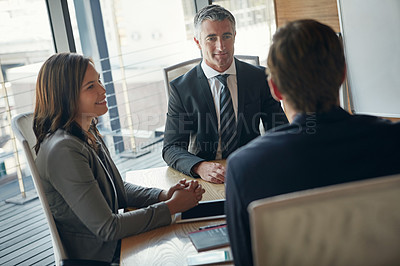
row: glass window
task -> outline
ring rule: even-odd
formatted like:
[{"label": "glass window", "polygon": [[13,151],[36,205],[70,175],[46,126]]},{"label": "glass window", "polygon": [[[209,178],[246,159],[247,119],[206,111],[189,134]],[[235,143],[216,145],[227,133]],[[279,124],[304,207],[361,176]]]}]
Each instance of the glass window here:
[{"label": "glass window", "polygon": [[[82,2],[69,0],[69,6],[77,51],[88,52],[87,56],[94,56],[96,68],[109,78],[105,83],[111,87],[111,93],[107,91],[108,97],[115,97],[113,101],[108,101],[110,110],[115,110],[100,120],[99,128],[112,152],[115,160],[122,157],[129,157],[151,143],[157,141],[157,136],[162,133],[165,122],[167,109],[167,100],[163,77],[162,68],[176,64],[186,60],[201,57],[200,52],[193,40],[193,18],[195,14],[194,1],[178,0],[167,1],[163,0],[134,1],[128,0],[100,0],[101,13],[94,16],[101,16],[103,30],[96,26],[90,30],[85,29],[90,23],[82,22],[82,16],[91,16],[90,12],[81,12],[86,7]],[[259,55],[261,64],[265,64],[274,23],[272,1],[249,0],[245,1],[232,0],[214,2],[230,9],[237,19],[237,35],[235,53],[243,55]],[[99,46],[99,43],[88,47],[88,34],[97,34],[97,43],[103,36],[106,44],[102,52],[93,52],[93,46]],[[161,158],[161,143],[157,146],[151,146],[151,152],[158,153]],[[106,64],[110,64],[110,69],[100,69]],[[144,168],[152,166],[144,164]]]},{"label": "glass window", "polygon": [[[100,1],[104,32],[97,28],[95,34],[105,35],[107,57],[98,56],[99,51],[85,55],[94,57],[96,68],[110,79],[105,84],[113,87],[113,93],[107,93],[108,97],[115,96],[115,101],[108,100],[110,110],[115,110],[100,120],[99,127],[117,163],[121,162],[121,158],[131,158],[143,152],[151,152],[157,154],[158,166],[165,164],[161,158],[162,142],[157,142],[160,140],[159,135],[163,133],[167,109],[166,91],[164,87],[162,68],[193,58],[200,57],[200,53],[193,40],[192,23],[194,12],[194,5],[189,1],[174,0],[170,1],[161,0],[143,1],[120,0],[116,1]],[[93,32],[86,31],[82,16],[87,16],[82,10],[82,4],[72,0],[68,2],[71,15],[71,21],[76,42],[77,51],[88,52],[88,34],[93,34]],[[106,61],[111,67],[111,71],[101,69]],[[130,165],[126,164],[120,168],[121,173],[129,169]],[[150,162],[147,164],[143,164],[143,168],[151,167],[155,164]],[[112,128],[112,122],[121,126]],[[122,141],[123,148],[118,147]],[[151,145],[155,141],[159,145]]]},{"label": "glass window", "polygon": [[[78,53],[85,53],[85,49],[105,49],[107,53],[102,55],[94,53],[96,67],[102,72],[103,80],[107,79],[106,85],[113,93],[108,93],[110,113],[100,121],[100,127],[122,173],[130,169],[130,165],[124,162],[150,151],[159,155],[156,163],[147,162],[142,164],[141,168],[154,167],[161,162],[161,144],[146,146],[158,142],[164,126],[167,107],[167,99],[163,81],[162,68],[187,60],[200,57],[200,53],[193,40],[193,18],[195,14],[194,1],[178,0],[167,1],[163,0],[134,1],[128,0],[100,0],[100,12],[104,38],[97,39],[95,43],[88,43],[87,36],[99,28],[84,31],[78,20],[82,12],[75,8],[75,4],[92,8],[94,3],[87,1],[68,0],[68,2],[76,47]],[[41,0],[0,0],[0,69],[0,182],[4,183],[8,180],[16,180],[17,176],[30,176],[24,156],[16,154],[11,129],[11,118],[18,114],[34,110],[35,84],[38,71],[43,62],[54,52],[53,43],[45,1]],[[237,35],[235,49],[235,54],[258,55],[265,66],[271,36],[275,29],[272,0],[222,0],[213,2],[227,8],[235,15],[237,22]],[[94,22],[87,21],[88,27]]]},{"label": "glass window", "polygon": [[273,0],[214,0],[212,4],[217,4],[226,8],[235,16],[236,22],[236,29],[237,33],[235,43],[235,54],[240,55],[255,55],[260,57],[260,64],[265,66],[272,37],[276,29]]},{"label": "glass window", "polygon": [[0,0],[0,65],[1,69],[0,80],[0,184],[7,183],[9,188],[2,196],[2,200],[11,196],[17,194],[19,190],[17,181],[17,176],[21,176],[25,183],[26,189],[32,188],[32,183],[30,177],[30,173],[22,151],[18,155],[15,151],[15,139],[12,138],[11,123],[11,118],[19,114],[26,112],[32,112],[34,108],[35,88],[36,79],[39,69],[42,64],[54,51],[51,31],[49,23],[45,1],[41,0],[22,0],[18,1],[6,0]]},{"label": "glass window", "polygon": [[[116,92],[118,105],[126,106],[125,110],[120,107],[120,118],[123,128],[131,119],[136,139],[136,145],[146,145],[145,135],[152,135],[154,131],[162,130],[165,123],[165,116],[167,108],[167,101],[161,68],[200,56],[199,52],[192,39],[187,37],[194,34],[188,32],[186,25],[185,13],[194,14],[193,6],[188,5],[187,1],[176,0],[170,1],[159,0],[145,1],[132,1],[128,0],[112,1],[105,0],[101,2],[108,46],[113,72],[114,83],[116,87]],[[123,86],[126,86],[127,93],[124,93]]]}]

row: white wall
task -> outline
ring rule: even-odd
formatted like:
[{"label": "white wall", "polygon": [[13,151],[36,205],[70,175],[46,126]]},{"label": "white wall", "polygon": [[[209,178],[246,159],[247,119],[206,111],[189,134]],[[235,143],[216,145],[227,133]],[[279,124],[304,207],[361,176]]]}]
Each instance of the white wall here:
[{"label": "white wall", "polygon": [[363,113],[389,117],[400,117],[400,0],[338,0],[339,14],[347,62],[352,108],[355,113]]}]

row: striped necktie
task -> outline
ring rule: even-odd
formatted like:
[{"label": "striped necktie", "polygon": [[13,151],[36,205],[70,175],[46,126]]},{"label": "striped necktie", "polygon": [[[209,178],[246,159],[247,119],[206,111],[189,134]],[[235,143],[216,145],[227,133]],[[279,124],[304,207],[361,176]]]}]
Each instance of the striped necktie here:
[{"label": "striped necktie", "polygon": [[222,84],[220,96],[220,138],[221,144],[222,158],[226,158],[235,150],[237,145],[236,130],[236,120],[232,102],[231,95],[229,89],[227,85],[227,78],[229,74],[220,75],[216,76],[216,77]]}]

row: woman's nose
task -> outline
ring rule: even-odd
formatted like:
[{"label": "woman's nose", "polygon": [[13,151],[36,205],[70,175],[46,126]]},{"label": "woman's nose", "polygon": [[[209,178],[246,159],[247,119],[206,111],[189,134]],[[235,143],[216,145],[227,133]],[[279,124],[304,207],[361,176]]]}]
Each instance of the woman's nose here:
[{"label": "woman's nose", "polygon": [[100,89],[99,91],[102,93],[105,93],[106,91],[105,86],[101,83],[99,81],[99,85]]}]

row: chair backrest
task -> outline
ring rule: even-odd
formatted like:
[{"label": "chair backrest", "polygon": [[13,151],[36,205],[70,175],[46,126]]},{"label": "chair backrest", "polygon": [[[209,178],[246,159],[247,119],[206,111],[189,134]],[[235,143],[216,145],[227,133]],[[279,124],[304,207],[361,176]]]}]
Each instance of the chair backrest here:
[{"label": "chair backrest", "polygon": [[23,150],[27,160],[32,176],[38,195],[48,223],[52,239],[53,244],[53,248],[56,265],[60,265],[61,260],[67,259],[66,253],[61,241],[59,234],[57,230],[55,222],[48,204],[48,202],[42,186],[39,174],[35,162],[36,155],[32,147],[36,144],[36,138],[33,131],[33,113],[27,113],[25,114],[21,114],[13,118],[12,123],[12,128],[16,137],[22,144]]},{"label": "chair backrest", "polygon": [[377,178],[292,193],[254,201],[249,206],[250,223],[254,263],[256,265],[378,265],[400,265],[400,175]]},{"label": "chair backrest", "polygon": [[[170,87],[169,83],[176,78],[184,74],[190,70],[195,66],[201,62],[202,58],[195,58],[197,59],[193,59],[186,61],[164,68],[163,67],[163,71],[164,83],[166,92],[167,100],[169,97],[170,91]],[[242,61],[244,61],[251,64],[259,66],[260,65],[258,56],[242,55],[235,55],[236,58]]]}]

